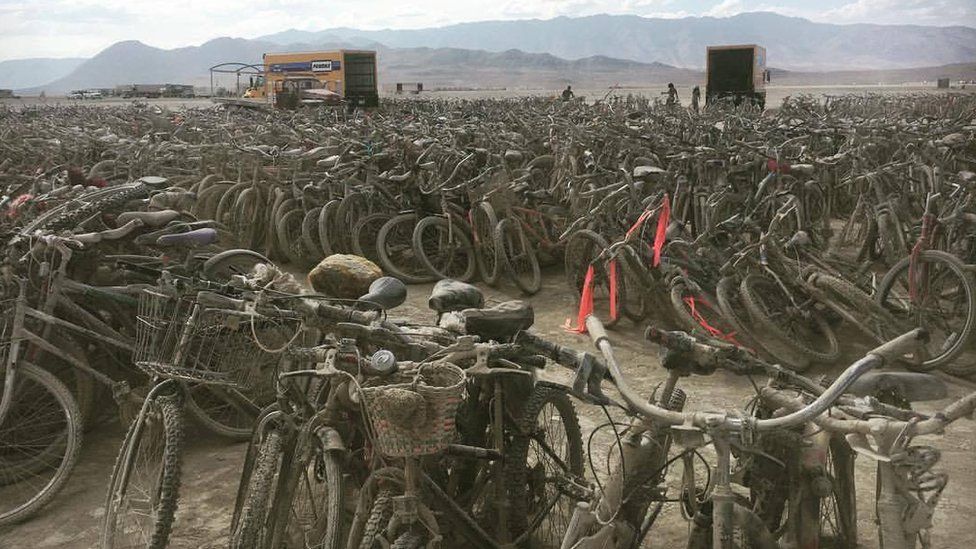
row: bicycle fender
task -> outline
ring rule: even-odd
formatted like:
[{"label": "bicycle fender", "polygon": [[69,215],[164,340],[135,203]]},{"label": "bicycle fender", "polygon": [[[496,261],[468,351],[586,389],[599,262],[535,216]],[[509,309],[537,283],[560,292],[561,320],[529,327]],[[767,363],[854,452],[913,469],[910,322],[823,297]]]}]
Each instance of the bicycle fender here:
[{"label": "bicycle fender", "polygon": [[317,429],[315,434],[320,440],[325,451],[330,452],[345,452],[347,448],[338,431],[331,427],[324,426]]}]

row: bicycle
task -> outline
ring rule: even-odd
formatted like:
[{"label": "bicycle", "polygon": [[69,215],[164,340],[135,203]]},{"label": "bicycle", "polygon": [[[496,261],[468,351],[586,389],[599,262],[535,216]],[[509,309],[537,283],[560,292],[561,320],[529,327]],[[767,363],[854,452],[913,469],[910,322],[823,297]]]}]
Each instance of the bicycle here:
[{"label": "bicycle", "polygon": [[134,363],[151,378],[149,389],[137,416],[128,428],[109,482],[105,514],[101,529],[101,547],[106,548],[128,546],[165,547],[172,529],[178,503],[184,438],[184,412],[190,397],[186,383],[243,387],[258,381],[261,349],[253,342],[251,332],[267,317],[237,310],[235,300],[206,290],[182,292],[174,284],[165,284],[156,289],[145,290],[139,301]]},{"label": "bicycle", "polygon": [[[713,445],[718,454],[708,491],[704,495],[692,491],[684,497],[698,502],[699,508],[690,535],[688,546],[696,548],[780,547],[772,532],[746,501],[741,500],[731,489],[732,476],[731,459],[733,448],[749,448],[755,435],[807,425],[839,400],[844,392],[864,373],[911,351],[924,336],[918,329],[879,347],[851,366],[827,388],[818,387],[804,378],[775,367],[757,367],[752,360],[743,360],[743,352],[730,345],[715,346],[701,343],[687,336],[649,330],[649,336],[669,349],[664,365],[669,368],[669,376],[651,403],[630,387],[614,357],[607,335],[598,319],[591,316],[585,321],[591,339],[603,355],[606,369],[589,372],[590,378],[598,381],[609,375],[627,407],[649,434],[639,447],[630,449],[626,466],[639,480],[624,485],[625,469],[618,468],[610,478],[616,482],[612,490],[605,489],[595,505],[579,505],[563,540],[563,547],[634,547],[652,526],[659,509],[638,508],[638,513],[629,513],[625,506],[632,501],[631,494],[645,483],[657,484],[667,465],[679,458],[666,459],[666,437],[684,449],[678,456],[685,456],[706,445]],[[717,368],[727,368],[736,373],[765,372],[798,384],[817,395],[814,401],[786,415],[772,418],[750,418],[726,412],[682,412],[683,395],[674,392],[678,379],[684,375],[710,373]],[[800,515],[789,520],[810,520],[787,529],[794,532],[820,532],[820,518]],[[597,386],[590,386],[591,396],[605,399]],[[663,498],[662,488],[657,488],[656,498]]]}]

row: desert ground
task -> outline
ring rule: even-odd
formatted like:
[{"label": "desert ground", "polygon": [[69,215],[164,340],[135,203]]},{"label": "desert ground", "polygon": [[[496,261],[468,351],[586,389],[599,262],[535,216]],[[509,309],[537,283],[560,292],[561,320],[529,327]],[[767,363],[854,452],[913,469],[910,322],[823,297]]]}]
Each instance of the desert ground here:
[{"label": "desert ground", "polygon": [[[976,93],[976,85],[946,89],[938,89],[932,84],[918,84],[902,85],[854,86],[834,85],[812,86],[767,86],[767,108],[778,108],[786,97],[799,95],[832,96],[847,94],[970,93]],[[468,99],[491,98],[514,98],[528,96],[545,96],[554,97],[562,91],[558,89],[511,88],[510,89],[458,91],[426,91],[417,95],[407,94],[396,96],[388,92],[381,92],[381,97],[420,98],[451,98]],[[618,88],[574,88],[574,93],[588,101],[595,101],[612,95],[625,96],[629,94],[664,98],[663,92],[667,89],[667,83],[653,86]],[[116,105],[130,103],[133,99],[111,98],[91,100],[70,99],[52,96],[43,99],[36,97],[26,97],[15,99],[0,99],[0,104],[15,107],[40,104],[94,105]],[[205,107],[213,104],[209,98],[200,97],[191,99],[163,98],[147,100],[150,104],[174,108],[187,107]],[[686,106],[691,103],[691,86],[677,86],[681,103]]]}]

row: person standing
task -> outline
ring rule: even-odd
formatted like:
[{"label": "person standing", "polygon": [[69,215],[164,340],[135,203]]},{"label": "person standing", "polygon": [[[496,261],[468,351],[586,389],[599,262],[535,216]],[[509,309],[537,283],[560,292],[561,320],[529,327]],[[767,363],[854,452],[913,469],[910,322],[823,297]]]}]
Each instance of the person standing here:
[{"label": "person standing", "polygon": [[574,93],[572,90],[570,85],[568,85],[566,89],[562,92],[561,96],[563,101],[569,101],[574,98]]},{"label": "person standing", "polygon": [[673,83],[669,83],[668,85],[666,105],[669,107],[679,105],[679,100],[677,91]]},{"label": "person standing", "polygon": [[699,112],[699,108],[700,98],[701,94],[699,86],[695,85],[692,91],[691,107],[694,112],[697,113]]}]

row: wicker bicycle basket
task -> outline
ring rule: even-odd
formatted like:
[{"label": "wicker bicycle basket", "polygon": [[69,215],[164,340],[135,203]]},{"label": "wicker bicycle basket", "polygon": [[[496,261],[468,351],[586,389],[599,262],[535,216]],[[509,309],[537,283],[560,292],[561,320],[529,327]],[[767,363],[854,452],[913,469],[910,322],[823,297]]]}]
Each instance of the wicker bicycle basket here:
[{"label": "wicker bicycle basket", "polygon": [[247,387],[256,382],[254,366],[267,362],[264,351],[255,343],[252,333],[254,319],[250,313],[208,308],[198,303],[194,295],[172,295],[156,290],[147,290],[140,296],[136,330],[136,348],[133,362],[149,375],[201,383]]},{"label": "wicker bicycle basket", "polygon": [[384,455],[392,457],[416,456],[434,454],[443,450],[455,438],[455,414],[462,399],[465,382],[465,373],[461,368],[446,362],[424,364],[417,371],[400,373],[384,380],[382,386],[361,386],[360,395],[373,431],[376,449]]}]

